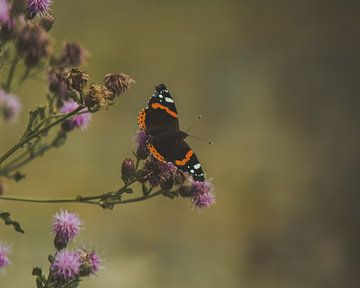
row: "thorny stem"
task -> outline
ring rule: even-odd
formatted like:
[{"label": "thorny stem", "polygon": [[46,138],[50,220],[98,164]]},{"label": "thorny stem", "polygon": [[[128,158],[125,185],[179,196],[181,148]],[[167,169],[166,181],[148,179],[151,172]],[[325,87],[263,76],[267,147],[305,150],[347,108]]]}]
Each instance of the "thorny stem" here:
[{"label": "thorny stem", "polygon": [[48,125],[41,129],[29,135],[23,139],[18,143],[11,148],[1,157],[0,158],[0,164],[6,160],[8,158],[15,152],[24,145],[34,138],[39,136],[43,133],[47,131],[54,126],[60,123],[74,115],[83,109],[85,107],[80,106],[79,107]]}]

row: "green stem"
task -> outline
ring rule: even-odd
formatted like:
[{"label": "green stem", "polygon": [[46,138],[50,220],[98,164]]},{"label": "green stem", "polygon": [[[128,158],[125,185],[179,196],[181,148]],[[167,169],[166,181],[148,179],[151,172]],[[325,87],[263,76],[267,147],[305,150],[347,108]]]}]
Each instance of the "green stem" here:
[{"label": "green stem", "polygon": [[41,155],[54,146],[44,146],[43,148],[39,150],[35,153],[31,154],[26,158],[19,162],[11,163],[10,163],[4,167],[2,173],[4,174],[8,174],[15,170],[16,170],[20,168],[31,161],[35,158]]},{"label": "green stem", "polygon": [[85,107],[79,106],[78,108],[55,121],[42,129],[39,130],[29,135],[15,145],[0,158],[0,164],[3,162],[8,158],[15,152],[24,145],[34,138],[40,135],[48,130],[54,126],[60,123],[69,118],[84,108]]},{"label": "green stem", "polygon": [[[57,203],[78,203],[91,204],[100,205],[100,203],[91,200],[101,199],[109,194],[107,193],[99,195],[85,197],[79,196],[81,197],[72,198],[50,199],[42,199],[24,198],[16,197],[0,196],[0,200],[14,201],[18,202],[37,203],[46,203],[50,204]],[[118,204],[122,204],[138,202],[146,200],[162,194],[165,192],[161,190],[147,196],[144,196],[127,199],[119,201],[114,201],[108,203],[115,205]]]},{"label": "green stem", "polygon": [[17,63],[18,63],[18,58],[19,57],[15,56],[12,62],[9,72],[7,80],[5,84],[4,89],[8,92],[10,91],[11,85],[15,71]]}]

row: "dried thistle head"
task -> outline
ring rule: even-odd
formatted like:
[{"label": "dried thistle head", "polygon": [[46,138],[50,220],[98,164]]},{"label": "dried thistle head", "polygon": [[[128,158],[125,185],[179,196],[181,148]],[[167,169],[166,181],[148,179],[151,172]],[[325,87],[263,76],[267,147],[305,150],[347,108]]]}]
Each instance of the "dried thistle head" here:
[{"label": "dried thistle head", "polygon": [[113,104],[112,100],[113,98],[113,93],[104,86],[95,84],[91,84],[88,93],[85,98],[85,103],[89,110],[91,111],[96,110],[102,108],[106,108],[107,110],[109,106]]},{"label": "dried thistle head", "polygon": [[70,67],[77,67],[82,65],[85,63],[88,52],[79,44],[75,42],[66,42],[64,45],[59,61],[61,66]]},{"label": "dried thistle head", "polygon": [[69,71],[64,73],[63,75],[63,79],[64,79],[69,89],[73,89],[78,91],[82,91],[86,86],[89,79],[90,79],[89,75],[82,70],[74,68]]},{"label": "dried thistle head", "polygon": [[48,57],[52,51],[52,47],[47,33],[41,26],[30,24],[32,23],[27,23],[22,27],[17,36],[16,43],[16,47],[19,54],[21,56],[24,58],[26,66],[29,68],[38,65],[42,59]]},{"label": "dried thistle head", "polygon": [[108,89],[112,92],[114,97],[119,95],[127,91],[129,88],[131,84],[135,83],[134,79],[127,75],[122,73],[114,73],[110,74],[106,74],[104,79],[104,83],[107,88]]}]

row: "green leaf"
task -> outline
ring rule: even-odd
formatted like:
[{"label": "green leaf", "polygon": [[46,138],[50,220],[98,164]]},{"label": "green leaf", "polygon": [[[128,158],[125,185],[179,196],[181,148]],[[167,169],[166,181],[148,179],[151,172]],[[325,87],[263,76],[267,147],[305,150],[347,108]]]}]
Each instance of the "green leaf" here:
[{"label": "green leaf", "polygon": [[2,211],[0,211],[0,218],[3,219],[6,225],[12,225],[14,227],[15,231],[22,233],[25,233],[25,231],[23,230],[18,222],[14,220],[10,217],[10,213]]}]

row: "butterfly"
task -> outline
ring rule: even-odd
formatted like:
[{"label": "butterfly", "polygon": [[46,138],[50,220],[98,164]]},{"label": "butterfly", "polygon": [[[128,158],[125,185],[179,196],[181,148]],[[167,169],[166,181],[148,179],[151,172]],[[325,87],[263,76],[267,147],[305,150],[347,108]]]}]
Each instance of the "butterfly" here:
[{"label": "butterfly", "polygon": [[204,172],[198,159],[194,152],[184,140],[189,135],[185,132],[180,130],[177,110],[173,99],[169,92],[164,84],[160,84],[155,87],[155,94],[149,99],[147,107],[145,109],[141,109],[138,115],[138,124],[140,129],[145,131],[149,137],[146,145],[149,152],[158,160],[162,162],[171,162],[175,164],[177,168],[186,173],[190,174],[195,181],[205,181]]}]

